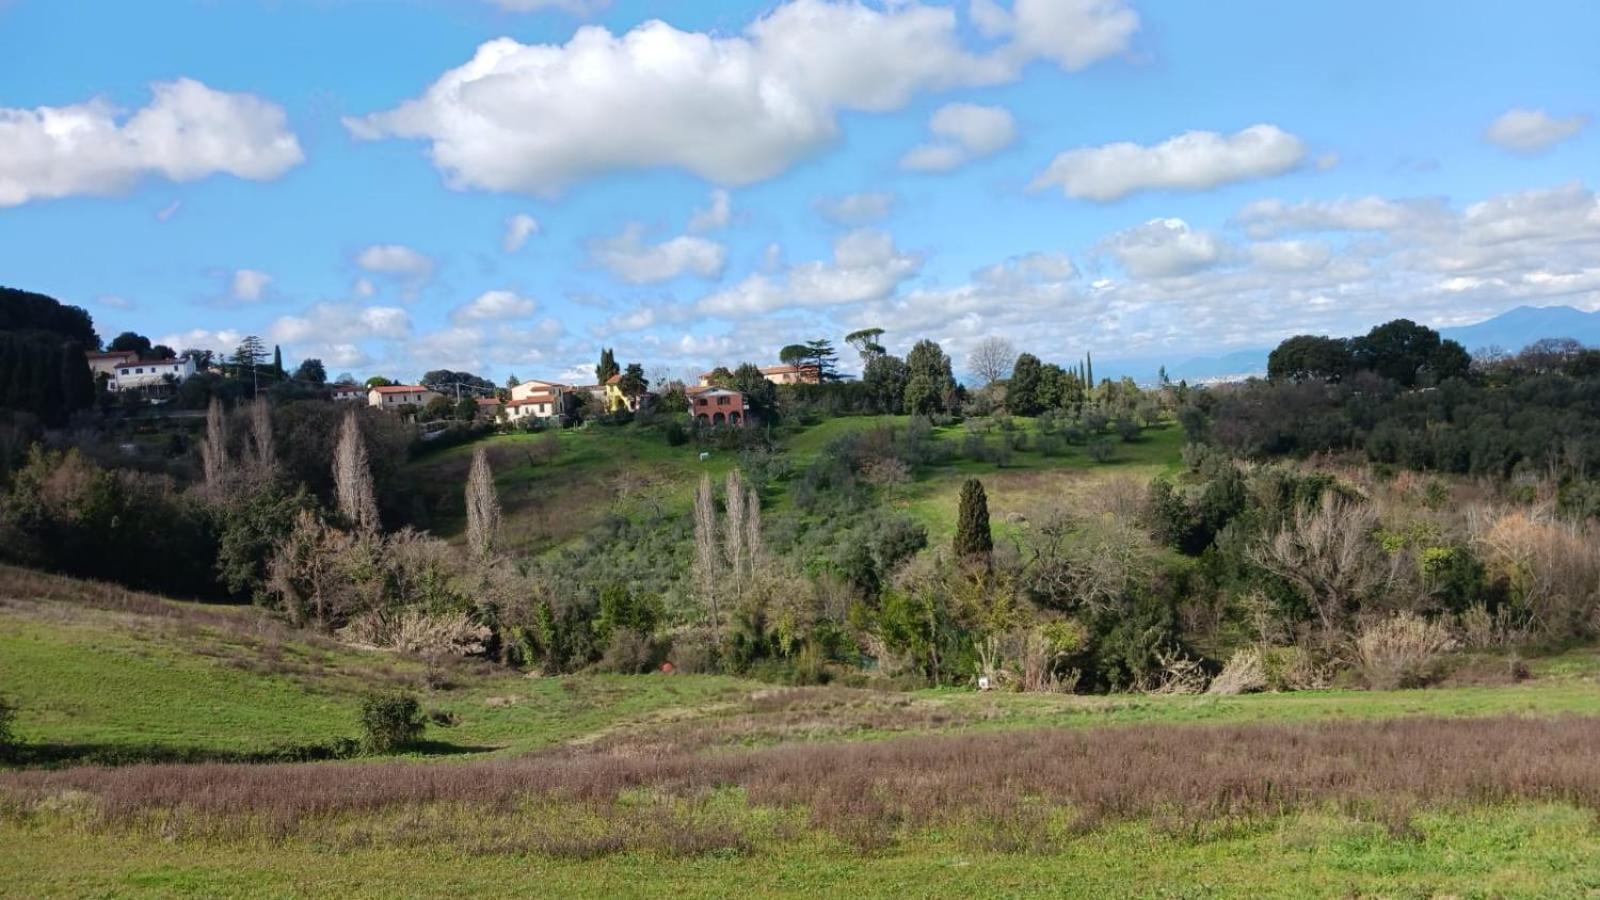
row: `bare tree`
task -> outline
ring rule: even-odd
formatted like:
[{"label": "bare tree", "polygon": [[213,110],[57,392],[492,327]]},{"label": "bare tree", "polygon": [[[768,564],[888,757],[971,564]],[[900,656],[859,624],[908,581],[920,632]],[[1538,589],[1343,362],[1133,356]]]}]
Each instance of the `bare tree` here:
[{"label": "bare tree", "polygon": [[1301,510],[1294,519],[1253,547],[1250,552],[1251,561],[1293,585],[1316,611],[1324,628],[1344,628],[1363,600],[1385,584],[1392,576],[1383,554],[1371,537],[1379,519],[1371,505],[1328,496],[1316,510]]},{"label": "bare tree", "polygon": [[747,567],[746,560],[744,517],[745,507],[743,481],[738,469],[733,469],[727,475],[725,487],[725,517],[724,538],[726,561],[736,599],[741,595]]},{"label": "bare tree", "polygon": [[761,506],[759,494],[753,487],[746,490],[746,507],[744,522],[746,532],[745,543],[745,551],[753,569],[760,564],[764,550],[762,532]]},{"label": "bare tree", "polygon": [[979,342],[968,356],[968,369],[986,384],[1008,377],[1018,354],[1014,346],[1008,341],[999,337],[989,337]]},{"label": "bare tree", "polygon": [[719,559],[716,531],[716,514],[713,490],[709,474],[705,474],[702,479],[696,494],[695,509],[695,535],[696,549],[695,574],[700,593],[709,606],[714,630],[720,630],[720,618],[717,595],[720,576],[718,563]]},{"label": "bare tree", "polygon": [[251,415],[251,434],[254,451],[254,464],[262,474],[270,473],[276,466],[277,461],[276,457],[270,409],[266,396],[258,396],[252,404]]},{"label": "bare tree", "polygon": [[366,532],[376,532],[380,524],[365,440],[360,429],[356,411],[351,409],[345,416],[335,454],[333,470],[338,508],[346,520],[357,529]]},{"label": "bare tree", "polygon": [[479,446],[474,452],[466,488],[467,538],[471,553],[480,559],[488,557],[493,547],[494,538],[499,526],[501,513],[488,456],[485,447]]},{"label": "bare tree", "polygon": [[221,401],[216,397],[212,397],[208,407],[206,419],[206,434],[200,448],[206,490],[216,497],[221,495],[228,468],[227,451],[227,437]]}]

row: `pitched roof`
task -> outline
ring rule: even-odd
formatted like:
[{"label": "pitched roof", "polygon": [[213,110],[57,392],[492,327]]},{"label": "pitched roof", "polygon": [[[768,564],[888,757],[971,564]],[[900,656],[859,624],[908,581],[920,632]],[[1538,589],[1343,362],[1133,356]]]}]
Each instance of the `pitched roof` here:
[{"label": "pitched roof", "polygon": [[423,386],[415,385],[390,385],[371,388],[381,394],[397,393],[431,392],[431,390]]},{"label": "pitched roof", "polygon": [[523,398],[513,400],[505,404],[508,408],[517,407],[534,404],[548,404],[557,401],[557,395],[547,392],[545,393],[537,393],[531,394]]},{"label": "pitched roof", "polygon": [[818,367],[814,365],[785,365],[765,367],[760,369],[761,374],[782,374],[808,372],[814,372],[818,371]]},{"label": "pitched roof", "polygon": [[612,384],[619,384],[621,379],[621,374],[615,374],[606,380],[605,384],[609,385]]}]

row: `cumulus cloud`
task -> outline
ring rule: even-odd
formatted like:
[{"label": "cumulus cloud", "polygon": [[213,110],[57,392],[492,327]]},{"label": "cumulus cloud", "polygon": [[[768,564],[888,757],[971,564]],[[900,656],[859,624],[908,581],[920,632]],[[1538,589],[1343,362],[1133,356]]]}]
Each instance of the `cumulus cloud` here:
[{"label": "cumulus cloud", "polygon": [[396,279],[417,282],[425,281],[431,277],[435,268],[434,259],[412,248],[397,244],[380,244],[370,246],[361,251],[356,258],[357,265],[368,272]]},{"label": "cumulus cloud", "polygon": [[1101,249],[1115,258],[1129,275],[1135,278],[1169,278],[1193,274],[1217,263],[1222,259],[1225,249],[1224,243],[1212,233],[1192,229],[1182,218],[1154,219],[1142,225],[1116,233],[1101,242]]},{"label": "cumulus cloud", "polygon": [[1031,183],[1034,190],[1058,186],[1068,197],[1111,203],[1137,191],[1158,189],[1203,191],[1229,183],[1278,175],[1297,167],[1306,157],[1306,147],[1299,138],[1273,125],[1259,124],[1229,135],[1206,131],[1188,131],[1153,147],[1124,142],[1063,152]]},{"label": "cumulus cloud", "polygon": [[522,248],[530,237],[536,235],[540,232],[540,224],[533,216],[523,213],[518,213],[508,218],[505,224],[505,230],[502,242],[502,249],[509,254],[516,253]]},{"label": "cumulus cloud", "polygon": [[459,324],[525,318],[534,314],[538,307],[535,300],[504,290],[486,291],[474,299],[455,308],[451,313],[451,320]]},{"label": "cumulus cloud", "polygon": [[1333,254],[1332,248],[1326,242],[1317,240],[1286,240],[1255,243],[1248,248],[1250,258],[1259,266],[1265,269],[1280,271],[1295,271],[1316,269],[1326,265],[1331,261]]},{"label": "cumulus cloud", "polygon": [[731,220],[731,200],[728,190],[717,189],[712,191],[707,207],[695,211],[688,222],[688,230],[692,232],[701,232],[725,228]]},{"label": "cumulus cloud", "polygon": [[841,236],[834,242],[832,261],[810,261],[792,266],[780,275],[754,274],[730,288],[704,297],[695,306],[703,314],[739,316],[763,313],[792,307],[825,306],[872,301],[889,295],[921,269],[921,255],[898,250],[891,235],[880,231],[860,230]]},{"label": "cumulus cloud", "polygon": [[253,95],[218,91],[190,78],[151,84],[151,103],[128,115],[103,98],[63,107],[0,108],[0,207],[16,206],[34,200],[81,195],[110,195],[127,190],[143,178],[155,176],[183,183],[222,173],[252,180],[274,180],[305,159],[297,139],[289,130],[283,108]]},{"label": "cumulus cloud", "polygon": [[681,235],[658,244],[646,244],[642,225],[631,223],[618,236],[590,241],[588,248],[590,260],[624,281],[635,284],[643,284],[665,282],[690,273],[709,279],[720,275],[726,260],[726,248],[720,243],[701,237]]},{"label": "cumulus cloud", "polygon": [[345,119],[351,134],[364,139],[401,138],[428,141],[430,157],[452,187],[551,193],[581,178],[621,169],[680,168],[722,185],[745,185],[773,176],[835,139],[842,111],[883,112],[901,108],[916,94],[1013,81],[1029,61],[1046,57],[1071,70],[1124,50],[1139,21],[1122,0],[1024,0],[1015,6],[1015,36],[999,48],[977,52],[966,47],[953,8],[901,1],[882,8],[832,0],[788,0],[753,22],[739,36],[681,31],[661,21],[648,21],[619,36],[600,26],[581,27],[565,45],[525,45],[506,37],[483,44],[469,62],[443,73],[422,95],[388,111]]},{"label": "cumulus cloud", "polygon": [[1016,136],[1014,117],[1004,108],[965,103],[952,103],[942,107],[930,118],[929,131],[936,139],[914,148],[901,158],[900,165],[906,170],[929,172],[949,171],[975,159],[992,154],[1010,144]]},{"label": "cumulus cloud", "polygon": [[862,225],[880,220],[890,215],[897,197],[889,191],[854,193],[818,199],[815,204],[816,211],[829,221],[842,225]]},{"label": "cumulus cloud", "polygon": [[1253,237],[1265,238],[1291,232],[1323,231],[1370,232],[1418,228],[1443,221],[1451,215],[1445,200],[1437,198],[1396,200],[1374,196],[1324,201],[1308,201],[1293,203],[1271,198],[1253,202],[1242,209],[1234,219]]},{"label": "cumulus cloud", "polygon": [[228,329],[217,330],[193,329],[187,331],[165,334],[154,342],[165,345],[180,351],[187,349],[201,349],[224,353],[233,351],[244,340],[244,333],[236,330]]},{"label": "cumulus cloud", "polygon": [[1563,118],[1552,117],[1543,109],[1514,108],[1496,118],[1485,132],[1485,139],[1505,149],[1521,154],[1537,154],[1556,144],[1576,136],[1589,124],[1589,116],[1575,115]]},{"label": "cumulus cloud", "polygon": [[354,343],[369,339],[399,340],[410,336],[412,324],[408,313],[403,308],[335,303],[318,303],[300,315],[281,316],[268,326],[267,333],[272,340],[284,343]]},{"label": "cumulus cloud", "polygon": [[274,278],[270,275],[260,271],[248,269],[241,269],[234,272],[230,280],[229,292],[230,298],[236,301],[246,303],[256,302],[262,299]]}]

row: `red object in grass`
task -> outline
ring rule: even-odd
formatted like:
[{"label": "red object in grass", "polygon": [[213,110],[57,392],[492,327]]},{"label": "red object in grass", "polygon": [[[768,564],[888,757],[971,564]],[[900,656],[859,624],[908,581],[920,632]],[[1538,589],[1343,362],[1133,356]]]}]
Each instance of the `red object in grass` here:
[{"label": "red object in grass", "polygon": [[675,671],[675,667],[670,661],[666,661],[660,666],[660,671],[665,674],[671,674]]}]

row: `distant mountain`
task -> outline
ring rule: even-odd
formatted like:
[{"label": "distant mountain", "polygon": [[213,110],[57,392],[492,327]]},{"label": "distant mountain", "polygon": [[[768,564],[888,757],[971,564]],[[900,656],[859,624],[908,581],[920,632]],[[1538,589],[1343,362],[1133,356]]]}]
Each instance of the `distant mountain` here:
[{"label": "distant mountain", "polygon": [[1441,329],[1441,336],[1461,343],[1469,352],[1491,346],[1497,346],[1514,353],[1541,338],[1571,338],[1589,346],[1600,346],[1600,312],[1586,312],[1570,307],[1534,307],[1522,306],[1492,318],[1472,325]]},{"label": "distant mountain", "polygon": [[[1600,312],[1586,312],[1570,307],[1534,307],[1522,306],[1476,324],[1440,329],[1440,336],[1460,342],[1470,353],[1493,345],[1514,353],[1542,338],[1571,338],[1589,346],[1600,346]],[[1096,361],[1096,376],[1118,378],[1126,375],[1141,383],[1153,383],[1161,366],[1165,365],[1170,378],[1195,383],[1217,380],[1234,380],[1252,375],[1265,376],[1269,347],[1241,349],[1214,356],[1198,356],[1173,362],[1171,358],[1149,357]]]}]

